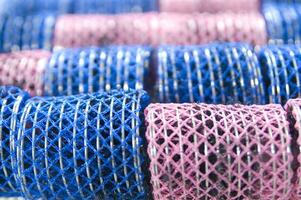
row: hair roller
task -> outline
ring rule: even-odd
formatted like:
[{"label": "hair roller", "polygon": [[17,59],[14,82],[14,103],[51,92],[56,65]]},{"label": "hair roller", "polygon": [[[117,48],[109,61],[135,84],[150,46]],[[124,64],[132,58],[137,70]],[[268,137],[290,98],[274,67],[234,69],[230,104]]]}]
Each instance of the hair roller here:
[{"label": "hair roller", "polygon": [[51,54],[49,52],[41,50],[35,50],[33,51],[24,51],[16,52],[1,54],[0,57],[0,85],[14,85],[19,87],[29,92],[32,96],[39,95],[44,95],[44,87],[43,78],[45,71],[45,67]]},{"label": "hair roller", "polygon": [[238,102],[249,104],[255,103],[260,104],[264,103],[264,95],[261,72],[256,56],[253,52],[252,48],[244,44],[209,44],[211,45],[182,47],[168,46],[159,48],[158,52],[157,89],[160,102],[176,102],[180,103],[187,102],[229,103]]},{"label": "hair roller", "polygon": [[151,161],[150,167],[154,198],[159,199],[261,199],[290,199],[292,184],[293,171],[291,165],[293,158],[290,148],[291,137],[289,133],[289,126],[286,120],[286,114],[280,105],[251,106],[235,105],[177,104],[152,104],[145,110],[147,127],[146,135],[148,142],[148,153]]},{"label": "hair roller", "polygon": [[0,104],[0,196],[14,196],[19,195],[19,186],[17,182],[15,173],[16,167],[16,163],[15,144],[18,130],[20,127],[20,119],[26,100],[30,97],[27,93],[23,91],[18,88],[10,86],[0,86],[0,97],[1,95]]},{"label": "hair roller", "polygon": [[260,0],[229,0],[226,5],[222,0],[212,0],[208,1],[204,0],[186,0],[185,2],[178,0],[160,0],[159,2],[160,10],[163,12],[179,12],[183,13],[200,12],[207,12],[214,13],[226,11],[241,12],[249,11],[258,12],[259,10],[260,4]]},{"label": "hair roller", "polygon": [[49,61],[45,71],[44,83],[45,85],[45,95],[54,96],[70,95],[75,94],[108,91],[112,89],[116,89],[121,88],[125,90],[130,89],[143,89],[145,83],[148,79],[151,53],[151,48],[139,46],[134,47],[122,46],[116,46],[114,47],[96,48],[74,49],[67,49],[54,52]]},{"label": "hair roller", "polygon": [[267,39],[266,27],[263,16],[258,13],[235,13],[228,12],[224,13],[214,14],[205,13],[190,15],[192,14],[162,13],[134,13],[118,15],[66,15],[59,17],[55,28],[54,43],[54,47],[75,47],[98,46],[105,44],[146,45],[158,46],[159,45],[182,45],[205,44],[209,42],[214,42],[218,41],[225,42],[246,42],[255,45],[261,45],[266,43]]},{"label": "hair roller", "polygon": [[48,50],[52,48],[53,31],[56,20],[54,16],[50,15],[34,15],[30,16],[25,16],[27,17],[19,16],[8,16],[10,17],[2,16],[0,20],[4,22],[0,24],[2,27],[1,31],[2,33],[2,42],[0,42],[0,52],[6,52],[22,50],[37,49],[44,49]]},{"label": "hair roller", "polygon": [[301,99],[292,99],[288,101],[286,105],[287,117],[290,123],[290,128],[291,134],[293,139],[291,143],[293,155],[294,155],[294,160],[292,164],[295,174],[294,172],[293,184],[294,182],[293,193],[292,191],[293,196],[292,199],[297,199],[301,198],[301,167],[300,169],[301,157],[300,153],[301,141],[300,127],[301,121]]},{"label": "hair roller", "polygon": [[21,126],[18,132],[18,140],[16,145],[17,159],[17,173],[20,184],[21,190],[25,198],[34,199],[38,198],[53,199],[69,198],[74,199],[93,199],[97,198],[104,199],[137,199],[146,198],[147,192],[143,170],[145,159],[141,151],[143,144],[142,136],[139,131],[143,122],[140,115],[150,99],[145,92],[132,90],[127,91],[113,90],[108,93],[94,93],[75,96],[30,99],[25,106],[21,119]]},{"label": "hair roller", "polygon": [[279,103],[284,104],[291,98],[296,98],[301,96],[301,89],[300,91],[301,83],[301,77],[299,71],[300,71],[301,57],[300,48],[296,46],[288,45],[270,45],[262,48],[258,53],[258,57],[262,71],[264,81],[266,85],[266,101],[272,103]]}]

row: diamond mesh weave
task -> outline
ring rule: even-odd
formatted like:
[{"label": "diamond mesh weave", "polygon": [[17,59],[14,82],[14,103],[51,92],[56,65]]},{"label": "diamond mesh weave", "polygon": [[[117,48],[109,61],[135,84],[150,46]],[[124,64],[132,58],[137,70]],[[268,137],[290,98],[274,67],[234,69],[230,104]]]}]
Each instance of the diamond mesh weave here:
[{"label": "diamond mesh weave", "polygon": [[131,44],[150,45],[157,46],[161,44],[201,44],[216,41],[228,41],[235,42],[242,41],[260,45],[266,43],[266,29],[263,17],[258,13],[230,14],[232,13],[208,14],[198,14],[192,15],[186,14],[154,13],[140,14],[106,15],[67,15],[59,17],[55,30],[55,34],[54,45],[60,47],[74,47],[97,46],[105,44]]},{"label": "diamond mesh weave", "polygon": [[16,157],[14,144],[17,134],[18,129],[20,125],[20,117],[22,113],[23,109],[25,105],[25,101],[29,98],[29,95],[23,91],[17,88],[8,86],[2,86],[0,89],[0,144],[0,196],[13,196],[18,195],[19,190],[15,175],[14,174]]},{"label": "diamond mesh weave", "polygon": [[148,103],[149,99],[145,92],[130,90],[126,92],[115,90],[108,93],[94,93],[75,96],[43,98],[34,98],[27,101],[21,120],[21,125],[18,132],[18,139],[16,144],[18,176],[23,195],[28,199],[65,199],[142,199],[146,198],[146,192],[142,167],[145,161],[142,150],[143,140],[139,130],[142,124],[142,111]]},{"label": "diamond mesh weave", "polygon": [[25,49],[23,50],[32,49],[51,49],[52,45],[53,33],[54,26],[56,21],[55,17],[51,15],[31,15],[33,16],[22,17],[8,16],[10,17],[2,16],[0,18],[0,51],[4,52],[20,50]]},{"label": "diamond mesh weave", "polygon": [[260,1],[258,0],[228,0],[226,4],[223,0],[184,0],[186,1],[178,0],[159,0],[160,11],[165,12],[180,12],[184,13],[199,12],[209,12],[213,13],[225,11],[241,12],[248,11],[248,12],[253,11],[259,11]]},{"label": "diamond mesh weave", "polygon": [[290,123],[291,133],[293,139],[291,144],[293,153],[295,159],[293,163],[293,168],[295,172],[295,175],[293,181],[295,185],[294,186],[294,191],[292,192],[293,196],[292,199],[296,199],[296,200],[301,198],[301,166],[300,168],[301,160],[301,153],[300,155],[301,146],[301,99],[293,99],[288,101],[285,107],[286,107],[287,113],[287,117]]},{"label": "diamond mesh weave", "polygon": [[0,15],[4,15],[25,16],[35,14],[39,14],[46,13],[53,14],[76,13],[112,13],[135,12],[141,12],[157,10],[157,0],[87,0],[25,0],[0,0]]},{"label": "diamond mesh weave", "polygon": [[256,56],[253,52],[253,49],[247,45],[243,44],[232,44],[213,44],[201,46],[188,46],[182,47],[168,46],[159,48],[158,53],[158,58],[157,83],[156,90],[158,94],[158,100],[161,102],[177,102],[181,103],[186,102],[228,103],[239,102],[246,104],[260,104],[265,103],[263,83],[259,65]]},{"label": "diamond mesh weave", "polygon": [[294,4],[290,1],[289,3],[267,3],[263,4],[262,12],[264,16],[267,25],[268,37],[270,43],[299,43],[301,42],[301,26],[300,22],[301,18],[301,4]]},{"label": "diamond mesh weave", "polygon": [[258,53],[258,58],[262,71],[263,78],[266,85],[265,89],[266,94],[267,102],[280,103],[284,104],[291,98],[301,97],[301,48],[297,46],[293,45],[270,45],[262,48]]},{"label": "diamond mesh weave", "polygon": [[158,9],[157,6],[157,0],[104,0],[88,0],[90,1],[82,0],[75,0],[77,1],[73,1],[73,12],[76,13],[120,13],[137,12],[141,12],[154,11]]},{"label": "diamond mesh weave", "polygon": [[45,64],[50,56],[50,52],[38,50],[33,51],[24,51],[0,54],[0,85],[14,85],[20,87],[25,90],[29,92],[33,96],[37,95],[41,95],[44,93],[44,89],[43,78],[45,70]]},{"label": "diamond mesh weave", "polygon": [[118,88],[122,88],[126,90],[129,88],[136,89],[142,89],[146,80],[149,79],[149,67],[150,63],[151,49],[147,47],[138,47],[117,46],[113,47],[97,48],[75,49],[68,49],[55,52],[51,57],[46,68],[44,81],[45,83],[45,95],[55,96],[68,95],[83,93],[104,91]]},{"label": "diamond mesh weave", "polygon": [[72,0],[25,0],[27,1],[21,0],[1,0],[0,3],[0,15],[19,16],[27,16],[31,15],[47,13],[48,14],[57,14],[68,13],[72,12],[72,2],[76,2],[77,0],[76,1]]},{"label": "diamond mesh weave", "polygon": [[154,198],[161,199],[250,199],[268,200],[273,199],[289,199],[291,193],[293,172],[291,168],[292,156],[289,145],[291,140],[289,133],[289,127],[284,111],[280,105],[251,106],[233,105],[229,106],[219,105],[193,104],[152,104],[146,110],[148,153],[151,160],[150,167]]}]

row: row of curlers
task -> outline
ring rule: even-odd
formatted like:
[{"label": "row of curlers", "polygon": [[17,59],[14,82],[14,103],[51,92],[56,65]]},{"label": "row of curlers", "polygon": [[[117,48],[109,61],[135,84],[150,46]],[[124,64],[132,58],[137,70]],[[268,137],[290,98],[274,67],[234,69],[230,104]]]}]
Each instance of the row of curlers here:
[{"label": "row of curlers", "polygon": [[294,45],[273,45],[263,46],[256,50],[248,45],[240,43],[215,43],[207,45],[191,46],[162,46],[155,49],[143,46],[114,46],[99,48],[65,49],[52,52],[38,50],[34,51],[24,51],[0,54],[0,85],[13,85],[23,88],[32,95],[45,96],[60,96],[96,92],[108,91],[112,89],[143,89],[149,92],[155,102],[189,103],[198,102],[227,104],[231,103],[254,104],[279,103],[284,104],[288,99],[301,97],[301,47]]},{"label": "row of curlers", "polygon": [[301,103],[300,99],[289,100],[284,108],[279,104],[255,105],[242,105],[238,104],[228,105],[187,103],[183,104],[149,104],[150,99],[146,92],[139,90],[112,90],[108,92],[93,93],[58,97],[38,97],[30,98],[29,94],[15,87],[0,87],[0,114],[0,196],[21,196],[27,199],[96,199],[242,199],[286,199],[293,200],[301,198],[300,149]]}]

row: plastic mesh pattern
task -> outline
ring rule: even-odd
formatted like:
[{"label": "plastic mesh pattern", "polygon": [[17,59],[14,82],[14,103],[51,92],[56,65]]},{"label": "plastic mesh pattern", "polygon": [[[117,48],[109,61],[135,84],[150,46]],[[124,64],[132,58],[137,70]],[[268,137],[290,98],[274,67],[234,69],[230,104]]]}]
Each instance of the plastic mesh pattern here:
[{"label": "plastic mesh pattern", "polygon": [[0,42],[0,51],[5,52],[20,50],[37,49],[51,49],[52,47],[53,31],[56,20],[54,16],[50,15],[31,15],[33,16],[21,17],[10,16],[8,17],[4,16],[0,17],[0,29],[1,33]]},{"label": "plastic mesh pattern", "polygon": [[126,92],[113,90],[109,93],[94,93],[74,96],[51,98],[34,98],[27,101],[21,120],[21,124],[18,134],[18,140],[16,146],[18,170],[17,168],[18,178],[24,196],[29,199],[43,198],[48,199],[61,199],[65,198],[76,199],[145,199],[146,191],[144,185],[144,175],[142,171],[144,160],[141,150],[143,143],[139,130],[143,122],[141,116],[143,108],[148,104],[149,99],[145,92],[130,90]]},{"label": "plastic mesh pattern", "polygon": [[17,88],[13,87],[8,87],[2,86],[0,89],[0,144],[0,196],[13,196],[18,195],[19,189],[14,172],[15,168],[16,155],[15,152],[15,147],[14,145],[17,134],[18,129],[20,125],[20,117],[24,108],[25,102],[29,97],[29,95],[23,91]]},{"label": "plastic mesh pattern", "polygon": [[141,12],[154,11],[158,9],[157,6],[157,1],[155,0],[121,0],[123,1],[115,0],[91,0],[87,2],[88,1],[82,0],[76,0],[78,1],[73,1],[73,12],[76,13],[120,13],[137,12]]},{"label": "plastic mesh pattern", "polygon": [[148,153],[151,160],[150,167],[154,198],[159,199],[283,199],[289,199],[292,186],[291,181],[293,174],[291,167],[292,157],[289,146],[291,139],[289,132],[289,127],[284,111],[280,105],[251,106],[233,105],[229,106],[219,105],[193,104],[152,104],[146,110]]},{"label": "plastic mesh pattern", "polygon": [[159,48],[158,53],[158,57],[157,84],[156,88],[160,102],[177,102],[181,103],[186,102],[228,103],[239,102],[246,104],[261,104],[265,102],[264,89],[260,68],[256,56],[251,47],[244,44],[209,44],[211,45],[182,47],[168,46]]},{"label": "plastic mesh pattern", "polygon": [[293,99],[289,101],[288,101],[286,105],[287,115],[288,118],[290,123],[291,132],[293,139],[292,144],[291,144],[295,159],[293,163],[293,168],[295,172],[295,175],[293,180],[294,186],[294,190],[292,193],[294,196],[293,195],[292,199],[300,199],[301,197],[301,166],[300,168],[301,160],[301,156],[300,152],[301,148],[301,125],[301,99]]},{"label": "plastic mesh pattern", "polygon": [[230,0],[226,3],[222,0],[186,0],[185,3],[183,1],[179,0],[160,0],[160,11],[165,12],[179,12],[183,13],[200,12],[209,12],[213,13],[225,11],[241,12],[246,11],[250,12],[251,11],[259,11],[260,4],[260,0]]},{"label": "plastic mesh pattern", "polygon": [[118,47],[95,48],[79,49],[70,49],[58,51],[52,55],[46,68],[44,80],[45,84],[45,95],[55,96],[68,95],[83,93],[104,91],[108,91],[112,89],[121,88],[125,90],[129,88],[136,89],[143,89],[145,80],[148,79],[151,51],[151,49],[147,47],[123,47]]},{"label": "plastic mesh pattern", "polygon": [[146,14],[133,14],[113,15],[109,16],[105,15],[67,15],[59,17],[55,30],[55,34],[54,45],[60,47],[74,47],[97,46],[105,44],[133,44],[157,46],[161,44],[202,44],[214,41],[224,41],[237,42],[242,41],[254,44],[265,44],[267,39],[265,23],[263,18],[260,14],[256,13],[232,14],[234,13],[206,14],[199,14],[191,15],[187,14],[157,13],[150,13]]},{"label": "plastic mesh pattern", "polygon": [[301,50],[298,46],[288,45],[270,45],[262,48],[258,53],[258,58],[260,62],[261,67],[264,80],[266,84],[266,97],[268,102],[279,103],[284,104],[291,98],[301,97],[301,54]]},{"label": "plastic mesh pattern", "polygon": [[46,0],[48,1],[42,0],[25,0],[27,1],[19,0],[2,0],[0,3],[0,14],[2,15],[17,16],[26,16],[46,13],[57,14],[68,13],[72,12],[72,2],[76,2],[72,0]]},{"label": "plastic mesh pattern", "polygon": [[35,14],[49,13],[53,14],[76,13],[112,13],[135,12],[142,12],[146,11],[157,10],[157,1],[155,0],[99,0],[91,0],[87,1],[83,0],[46,0],[29,0],[25,1],[21,0],[2,0],[0,3],[0,14],[4,15],[25,16]]},{"label": "plastic mesh pattern", "polygon": [[267,3],[263,4],[263,8],[262,10],[267,26],[269,42],[274,44],[277,43],[283,44],[284,43],[301,43],[301,26],[300,22],[301,6],[299,3],[294,4],[290,1],[289,3],[285,2],[286,3]]},{"label": "plastic mesh pattern", "polygon": [[10,53],[0,54],[0,85],[14,85],[20,87],[28,92],[32,95],[40,95],[44,94],[44,89],[43,78],[47,61],[51,54],[46,51],[37,50],[33,51],[23,51]]}]

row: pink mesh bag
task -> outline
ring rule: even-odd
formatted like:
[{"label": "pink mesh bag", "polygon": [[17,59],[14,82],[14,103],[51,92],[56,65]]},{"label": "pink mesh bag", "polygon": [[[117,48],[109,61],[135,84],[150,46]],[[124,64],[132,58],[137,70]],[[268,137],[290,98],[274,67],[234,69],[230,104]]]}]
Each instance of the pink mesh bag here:
[{"label": "pink mesh bag", "polygon": [[301,148],[301,99],[293,99],[288,101],[285,107],[286,107],[287,113],[287,118],[289,119],[292,136],[293,137],[292,144],[292,151],[294,155],[293,169],[296,172],[293,180],[294,185],[293,198],[291,199],[296,200],[301,199],[301,169],[300,165],[301,161],[301,156],[300,152]]},{"label": "pink mesh bag", "polygon": [[236,12],[253,11],[259,11],[260,4],[260,0],[227,0],[225,3],[225,0],[184,0],[186,1],[180,0],[159,0],[159,3],[160,11],[167,12],[179,12],[183,13],[200,12],[209,12],[214,13],[224,11],[232,11]]},{"label": "pink mesh bag", "polygon": [[50,57],[51,53],[47,51],[39,50],[32,51],[23,51],[10,53],[0,54],[0,85],[12,85],[20,87],[27,91],[34,96],[43,94],[44,87],[43,86],[43,77],[47,59]]},{"label": "pink mesh bag", "polygon": [[267,39],[265,22],[262,16],[258,13],[252,13],[236,14],[232,13],[210,14],[197,14],[193,15],[189,14],[160,13],[147,13],[145,14],[138,13],[134,14],[125,14],[112,16],[104,15],[68,15],[59,17],[55,30],[54,42],[54,46],[59,47],[74,47],[97,46],[106,44],[147,45],[157,46],[163,44],[176,44],[180,45],[197,44],[202,44],[215,41],[246,42],[258,45],[265,44]]},{"label": "pink mesh bag", "polygon": [[150,159],[151,182],[155,199],[238,199],[258,199],[262,200],[279,199],[288,199],[291,193],[293,172],[291,168],[291,164],[293,157],[289,148],[291,140],[289,133],[289,126],[286,120],[285,112],[280,105],[251,106],[233,105],[179,104],[152,104],[145,110],[147,127],[148,152]]}]

